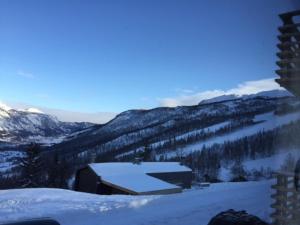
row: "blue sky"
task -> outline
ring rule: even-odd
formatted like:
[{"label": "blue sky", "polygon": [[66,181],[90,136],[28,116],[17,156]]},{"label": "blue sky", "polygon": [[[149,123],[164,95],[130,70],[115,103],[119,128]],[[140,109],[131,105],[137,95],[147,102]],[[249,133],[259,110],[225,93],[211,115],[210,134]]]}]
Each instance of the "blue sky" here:
[{"label": "blue sky", "polygon": [[198,100],[195,96],[227,93],[249,84],[244,82],[263,80],[268,88],[272,85],[269,79],[275,77],[276,43],[277,27],[281,23],[277,16],[280,13],[296,9],[299,5],[296,0],[197,0],[141,0],[73,1],[54,0],[30,1],[0,0],[0,100],[6,103],[67,111],[84,113],[111,112],[115,113],[134,108],[149,108],[159,106],[174,106],[180,104],[191,104]]}]

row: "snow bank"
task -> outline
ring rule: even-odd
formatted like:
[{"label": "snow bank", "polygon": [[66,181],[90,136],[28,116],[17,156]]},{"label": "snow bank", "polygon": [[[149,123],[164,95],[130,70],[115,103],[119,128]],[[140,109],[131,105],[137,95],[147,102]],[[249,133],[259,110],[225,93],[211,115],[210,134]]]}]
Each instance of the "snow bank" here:
[{"label": "snow bank", "polygon": [[260,182],[234,183],[228,183],[214,184],[210,187],[206,189],[192,190],[179,194],[163,196],[102,196],[57,189],[22,189],[16,190],[0,191],[0,223],[3,222],[36,217],[42,217],[49,216],[57,220],[63,225],[100,225],[104,224],[117,225],[144,225],[148,224],[165,225],[207,225],[208,221],[215,215],[221,211],[227,210],[231,208],[237,210],[246,210],[250,213],[258,216],[265,220],[269,220],[270,208],[271,201],[270,196],[270,181],[262,181]]}]

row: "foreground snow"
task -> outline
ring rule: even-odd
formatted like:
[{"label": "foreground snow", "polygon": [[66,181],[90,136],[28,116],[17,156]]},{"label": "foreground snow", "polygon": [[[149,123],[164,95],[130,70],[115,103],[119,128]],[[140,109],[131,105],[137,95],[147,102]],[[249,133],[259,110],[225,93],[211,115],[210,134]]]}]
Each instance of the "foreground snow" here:
[{"label": "foreground snow", "polygon": [[246,210],[250,213],[258,216],[265,220],[269,221],[270,207],[271,202],[270,195],[270,189],[271,181],[262,181],[258,182],[236,183],[229,183],[215,184],[208,188],[195,190],[189,190],[184,193],[164,196],[102,196],[87,194],[64,190],[56,189],[22,189],[16,190],[0,191],[0,223],[19,219],[49,216],[57,220],[63,225],[93,225],[108,224],[113,225],[120,224],[124,225],[149,224],[167,224],[184,225],[188,224],[193,225],[206,225],[213,216],[222,211],[230,209],[242,210]]}]

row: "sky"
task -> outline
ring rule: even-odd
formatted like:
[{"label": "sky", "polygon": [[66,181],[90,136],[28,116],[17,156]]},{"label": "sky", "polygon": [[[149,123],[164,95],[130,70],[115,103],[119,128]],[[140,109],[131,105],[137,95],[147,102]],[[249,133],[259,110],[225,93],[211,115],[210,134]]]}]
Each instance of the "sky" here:
[{"label": "sky", "polygon": [[225,94],[248,94],[279,88],[274,82],[276,66],[277,27],[281,24],[278,14],[300,8],[299,0],[132,0],[40,0],[0,0],[0,101],[15,107],[36,107],[47,113],[51,113],[66,121],[78,121],[105,122],[120,112],[131,109],[146,109],[161,106],[193,105],[204,99]]}]

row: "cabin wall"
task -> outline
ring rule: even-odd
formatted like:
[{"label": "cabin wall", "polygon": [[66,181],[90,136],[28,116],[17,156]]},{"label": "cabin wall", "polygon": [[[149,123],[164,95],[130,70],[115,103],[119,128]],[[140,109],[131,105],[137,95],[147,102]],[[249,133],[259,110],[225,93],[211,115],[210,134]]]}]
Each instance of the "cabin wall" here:
[{"label": "cabin wall", "polygon": [[178,187],[179,188],[168,189],[155,191],[141,192],[137,194],[139,195],[164,195],[173,194],[180,193],[182,192],[182,188]]},{"label": "cabin wall", "polygon": [[164,181],[181,187],[185,189],[187,188],[191,188],[192,176],[192,172],[173,172],[169,173],[149,173],[148,175]]},{"label": "cabin wall", "polygon": [[108,185],[102,182],[100,182],[99,186],[98,184],[97,194],[104,195],[128,195],[131,193],[122,190],[118,188]]},{"label": "cabin wall", "polygon": [[91,193],[97,193],[97,187],[99,179],[97,175],[88,167],[81,170],[77,173],[76,180],[76,185],[75,190],[77,191]]}]

